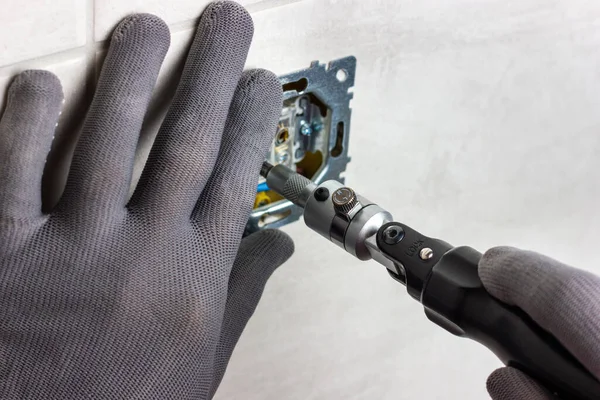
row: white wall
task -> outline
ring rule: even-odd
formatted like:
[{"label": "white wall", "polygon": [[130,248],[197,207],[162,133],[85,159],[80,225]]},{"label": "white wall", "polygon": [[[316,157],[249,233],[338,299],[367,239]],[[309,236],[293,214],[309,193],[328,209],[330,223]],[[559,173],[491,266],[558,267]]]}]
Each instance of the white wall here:
[{"label": "white wall", "polygon": [[[246,1],[255,19],[256,33],[248,64],[284,73],[307,66],[312,59],[324,61],[352,54],[358,59],[350,148],[353,159],[346,174],[348,183],[392,212],[399,219],[424,232],[456,244],[467,244],[482,250],[497,244],[508,244],[538,250],[576,265],[600,272],[600,257],[596,248],[600,233],[600,3],[581,0],[452,0],[354,1],[319,0]],[[375,263],[359,263],[298,223],[285,229],[296,239],[297,251],[293,259],[272,277],[260,306],[240,342],[217,397],[253,399],[486,399],[485,378],[499,363],[487,350],[469,341],[457,339],[429,322],[416,302]],[[207,1],[175,0],[168,1],[66,0],[4,0],[0,17],[0,87],[16,72],[27,67],[48,67],[61,77],[68,98],[58,138],[65,136],[93,88],[95,66],[102,53],[102,42],[120,17],[132,11],[155,12],[172,26],[173,42],[157,91],[156,105],[172,84],[163,78],[176,69],[190,36],[194,20]],[[141,144],[141,163],[151,134]],[[149,123],[147,129],[152,131],[157,123]]]}]

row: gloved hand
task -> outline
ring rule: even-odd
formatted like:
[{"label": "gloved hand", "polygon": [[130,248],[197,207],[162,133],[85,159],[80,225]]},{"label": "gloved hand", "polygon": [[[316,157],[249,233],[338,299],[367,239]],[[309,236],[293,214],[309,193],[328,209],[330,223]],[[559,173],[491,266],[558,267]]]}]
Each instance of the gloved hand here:
[{"label": "gloved hand", "polygon": [[133,198],[126,204],[137,139],[155,81],[170,40],[168,28],[160,18],[145,14],[129,16],[116,28],[77,147],[64,194],[55,209],[48,216],[41,213],[41,176],[62,100],[61,85],[55,76],[45,71],[27,71],[17,76],[9,89],[7,107],[0,123],[0,398],[5,399],[193,399],[211,398],[220,382],[233,349],[273,270],[293,253],[292,239],[278,231],[264,231],[240,240],[253,202],[260,165],[273,136],[280,111],[282,95],[277,77],[265,70],[242,72],[253,31],[250,15],[234,2],[216,2],[205,9],[173,102],[160,130]]},{"label": "gloved hand", "polygon": [[[553,334],[595,377],[600,378],[600,277],[588,272],[570,267],[552,259],[533,252],[519,250],[508,247],[497,247],[485,253],[479,264],[479,275],[486,290],[493,296],[505,303],[519,307],[543,328]],[[490,395],[494,400],[513,400],[517,399],[538,400],[557,399],[554,395],[535,381],[517,369],[506,367],[493,371],[487,382],[487,388]]]}]

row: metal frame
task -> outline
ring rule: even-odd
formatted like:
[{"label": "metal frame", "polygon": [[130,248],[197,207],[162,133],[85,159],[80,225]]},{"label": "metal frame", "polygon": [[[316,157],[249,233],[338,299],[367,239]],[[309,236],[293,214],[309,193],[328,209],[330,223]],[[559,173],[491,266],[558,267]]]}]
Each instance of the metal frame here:
[{"label": "metal frame", "polygon": [[[295,90],[283,92],[284,101],[301,95],[311,93],[324,103],[331,112],[331,118],[329,118],[329,152],[335,147],[337,136],[337,127],[339,122],[343,122],[343,130],[342,152],[336,157],[329,155],[324,165],[312,180],[318,184],[324,181],[333,179],[343,183],[344,179],[340,176],[345,170],[350,159],[348,152],[351,112],[350,104],[353,94],[350,89],[354,86],[356,66],[356,59],[353,55],[323,64],[317,61],[313,61],[309,68],[279,77],[282,85],[305,78],[308,82],[306,89],[299,93]],[[302,214],[302,209],[296,206],[286,199],[254,210],[253,209],[246,227],[246,234],[269,228],[277,228],[298,220]],[[290,212],[289,215],[273,222],[262,224],[262,219],[271,214],[280,214]],[[342,81],[337,78],[340,69],[345,77]]]}]

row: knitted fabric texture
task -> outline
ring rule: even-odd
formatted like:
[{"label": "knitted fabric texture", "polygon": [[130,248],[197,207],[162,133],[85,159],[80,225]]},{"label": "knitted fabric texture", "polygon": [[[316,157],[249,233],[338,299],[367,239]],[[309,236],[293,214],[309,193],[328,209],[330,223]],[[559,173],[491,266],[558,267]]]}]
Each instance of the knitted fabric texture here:
[{"label": "knitted fabric texture", "polygon": [[241,6],[231,1],[211,3],[203,14],[176,93],[131,201],[127,201],[137,140],[160,67],[171,40],[166,24],[154,15],[140,14],[127,17],[115,30],[73,160],[65,191],[58,205],[48,215],[41,212],[41,181],[45,158],[50,147],[63,96],[58,78],[46,71],[27,71],[18,75],[10,87],[6,107],[0,123],[0,399],[206,399],[213,395],[221,380],[234,347],[257,304],[269,275],[293,253],[292,239],[280,231],[263,231],[241,240],[253,201],[259,169],[275,132],[282,99],[280,83],[272,73],[262,70],[242,72],[253,31],[251,17]]},{"label": "knitted fabric texture", "polygon": [[[542,327],[555,337],[596,377],[600,379],[600,302],[600,277],[588,272],[570,267],[550,258],[533,252],[520,250],[508,247],[497,247],[486,252],[479,264],[479,274],[484,286],[493,296],[506,303],[520,308]],[[555,399],[537,383],[519,371],[512,368],[504,368],[494,372],[488,380],[488,391],[494,400],[523,399]]]}]

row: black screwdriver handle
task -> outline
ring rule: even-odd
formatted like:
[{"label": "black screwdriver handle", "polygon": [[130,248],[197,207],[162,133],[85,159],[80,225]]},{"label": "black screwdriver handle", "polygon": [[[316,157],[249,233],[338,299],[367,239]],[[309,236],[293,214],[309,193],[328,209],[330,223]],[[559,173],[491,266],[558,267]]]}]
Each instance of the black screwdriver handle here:
[{"label": "black screwdriver handle", "polygon": [[559,395],[560,399],[600,399],[600,382],[549,333],[541,328],[526,314],[518,308],[509,306],[492,297],[484,288],[478,274],[478,264],[481,257],[480,253],[469,247],[457,247],[445,253],[433,268],[424,288],[422,299],[426,314],[429,319],[456,335],[470,338],[486,346],[507,365],[519,369]]},{"label": "black screwdriver handle", "polygon": [[[600,382],[552,335],[538,325],[521,309],[503,303],[493,297],[485,290],[478,274],[478,265],[482,254],[469,247],[452,247],[444,242],[424,236],[403,224],[394,222],[384,225],[378,232],[377,243],[381,250],[398,265],[398,275],[392,274],[394,278],[406,284],[410,294],[422,303],[429,319],[455,335],[472,339],[486,346],[506,365],[519,369],[564,399],[590,400],[600,398]],[[402,239],[394,243],[389,233],[402,232]],[[431,250],[420,254],[423,249]]]}]

